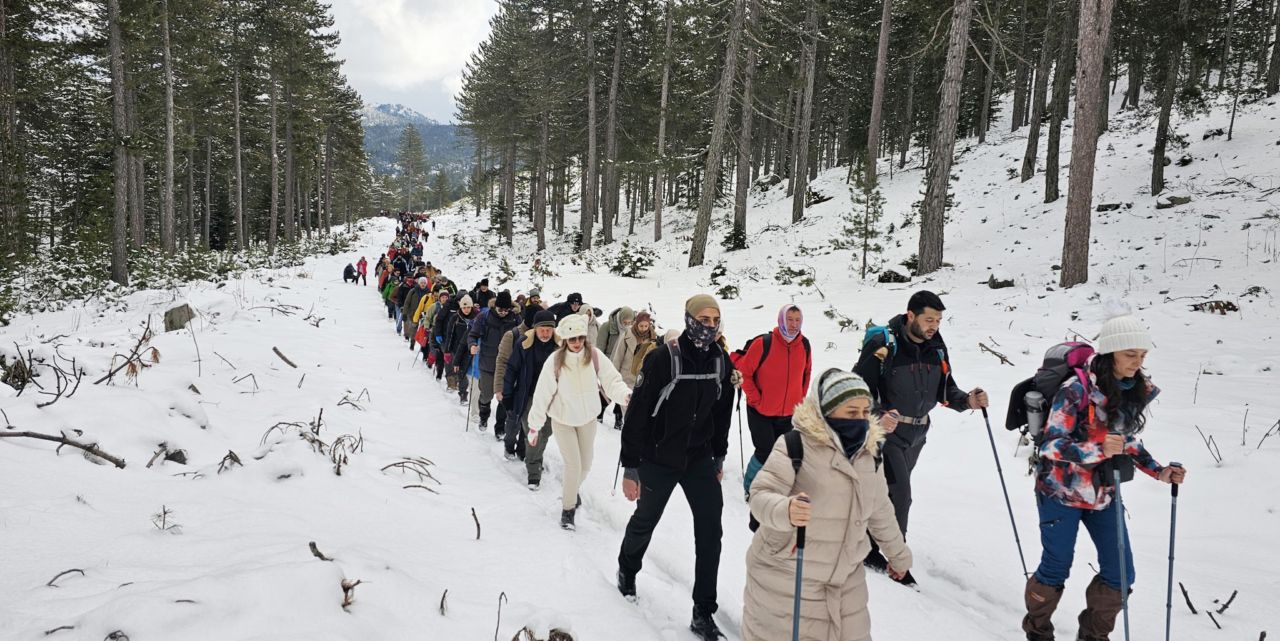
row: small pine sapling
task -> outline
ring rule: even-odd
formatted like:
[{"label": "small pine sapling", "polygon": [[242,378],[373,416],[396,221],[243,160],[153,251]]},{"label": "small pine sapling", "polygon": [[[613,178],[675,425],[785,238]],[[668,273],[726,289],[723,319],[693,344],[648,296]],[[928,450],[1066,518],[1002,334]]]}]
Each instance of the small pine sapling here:
[{"label": "small pine sapling", "polygon": [[844,239],[841,245],[848,248],[861,250],[860,275],[864,279],[867,273],[869,254],[873,253],[878,257],[883,251],[883,247],[877,240],[881,235],[878,226],[883,215],[884,199],[878,187],[871,187],[867,182],[863,173],[858,171],[854,184],[849,187],[853,207],[844,216],[845,225],[841,229]]}]

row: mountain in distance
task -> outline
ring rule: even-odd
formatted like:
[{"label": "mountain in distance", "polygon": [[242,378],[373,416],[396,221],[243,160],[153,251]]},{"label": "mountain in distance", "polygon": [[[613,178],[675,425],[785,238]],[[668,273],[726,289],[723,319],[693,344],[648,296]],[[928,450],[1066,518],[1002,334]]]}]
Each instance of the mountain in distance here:
[{"label": "mountain in distance", "polygon": [[415,126],[421,134],[426,152],[428,169],[442,171],[448,176],[452,185],[457,185],[466,179],[474,163],[474,147],[466,132],[456,125],[439,123],[402,104],[380,104],[375,106],[366,105],[362,112],[362,123],[365,135],[365,147],[375,174],[392,175],[397,173],[396,154],[400,137],[406,126]]}]

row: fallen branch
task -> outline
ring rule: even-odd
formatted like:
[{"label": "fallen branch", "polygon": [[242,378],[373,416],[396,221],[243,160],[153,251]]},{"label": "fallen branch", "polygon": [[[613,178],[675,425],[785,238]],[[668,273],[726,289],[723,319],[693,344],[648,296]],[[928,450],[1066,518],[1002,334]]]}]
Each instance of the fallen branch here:
[{"label": "fallen branch", "polygon": [[82,577],[86,575],[83,570],[76,568],[72,569],[66,570],[56,575],[46,583],[46,586],[55,588],[60,587],[54,583],[60,578],[66,575],[74,573],[79,573]]},{"label": "fallen branch", "polygon": [[217,472],[219,474],[230,469],[235,466],[244,466],[237,454],[233,451],[229,450],[228,452],[220,462]]},{"label": "fallen branch", "polygon": [[57,632],[65,630],[72,630],[77,629],[72,625],[64,625],[48,630],[44,631],[44,636],[49,636]]},{"label": "fallen branch", "polygon": [[429,466],[434,465],[430,460],[420,457],[408,458],[384,466],[381,471],[385,471],[391,468],[398,468],[403,471],[407,471],[415,473],[418,477],[420,482],[430,479],[438,484],[443,484],[430,473]]},{"label": "fallen branch", "polygon": [[344,610],[354,603],[354,591],[355,587],[362,583],[362,580],[351,581],[347,579],[343,579],[340,584],[344,595],[342,603],[342,607]]},{"label": "fallen branch", "polygon": [[311,552],[314,556],[320,560],[330,562],[334,560],[326,556],[318,550],[317,544],[312,540],[309,544],[309,548]]},{"label": "fallen branch", "polygon": [[117,630],[108,634],[104,639],[104,641],[130,641],[129,637],[121,630]]},{"label": "fallen branch", "polygon": [[233,364],[227,359],[217,352],[215,350],[213,353],[225,363],[229,366],[234,370],[238,368]]},{"label": "fallen branch", "polygon": [[474,507],[471,507],[471,514],[475,522],[476,528],[476,540],[480,540],[481,536],[481,525]]},{"label": "fallen branch", "polygon": [[494,641],[497,641],[501,622],[501,612],[503,603],[507,601],[507,597],[503,591],[499,596],[498,605],[497,624],[495,628]]},{"label": "fallen branch", "polygon": [[[142,333],[128,355],[120,365],[116,366],[99,379],[94,381],[94,385],[111,381],[120,370],[128,368],[128,373],[135,376],[139,368],[147,366],[141,359],[142,349],[152,336],[151,327],[151,316],[148,315],[147,323]],[[159,361],[159,352],[152,347],[150,355],[154,363]],[[116,357],[118,354],[112,358],[113,364]]]},{"label": "fallen branch", "polygon": [[297,365],[295,364],[281,352],[278,348],[273,346],[272,349],[275,354],[288,365],[293,368],[297,368]]},{"label": "fallen branch", "polygon": [[60,443],[58,450],[63,446],[70,446],[80,449],[89,454],[107,461],[121,469],[125,468],[125,461],[120,458],[110,455],[99,449],[96,444],[86,444],[75,441],[63,433],[59,436],[27,431],[19,432],[0,432],[0,438],[10,438],[23,437]]},{"label": "fallen branch", "polygon": [[1212,611],[1206,611],[1206,613],[1213,622],[1217,628],[1221,631],[1222,627]]},{"label": "fallen branch", "polygon": [[[447,612],[447,599],[448,589],[445,589],[441,597],[439,607],[439,611],[441,616],[446,616]],[[1265,632],[1264,635],[1265,638]]]},{"label": "fallen branch", "polygon": [[416,488],[423,489],[435,494],[440,494],[435,490],[426,486],[418,484],[404,485],[401,489],[405,489]]},{"label": "fallen branch", "polygon": [[278,305],[265,305],[249,307],[248,310],[261,309],[268,309],[273,313],[278,312],[285,316],[291,316],[301,310],[301,307],[285,304],[280,304]]},{"label": "fallen branch", "polygon": [[[1221,607],[1216,610],[1217,614],[1223,614],[1226,610],[1231,604],[1234,600],[1238,594],[1238,590],[1234,590],[1230,596],[1225,603],[1222,603]],[[1215,600],[1215,604],[1219,601]]]},{"label": "fallen branch", "polygon": [[[1280,419],[1278,419],[1267,431],[1261,439],[1255,449],[1260,449],[1262,445],[1269,436],[1280,431]],[[6,424],[7,422],[7,416],[6,418]]]},{"label": "fallen branch", "polygon": [[1187,590],[1181,581],[1178,584],[1187,605],[1192,614],[1194,615],[1198,614],[1198,611],[1192,603],[1191,599]]},{"label": "fallen branch", "polygon": [[1206,436],[1197,424],[1196,427],[1212,457],[1214,458],[1217,465],[1221,465],[1223,458],[1213,436]]},{"label": "fallen branch", "polygon": [[300,389],[305,379],[306,373],[304,373],[300,379],[297,385],[297,389]]},{"label": "fallen branch", "polygon": [[989,353],[998,358],[1002,363],[1011,366],[1015,365],[1004,355],[992,349],[981,342],[977,343],[982,351]]}]

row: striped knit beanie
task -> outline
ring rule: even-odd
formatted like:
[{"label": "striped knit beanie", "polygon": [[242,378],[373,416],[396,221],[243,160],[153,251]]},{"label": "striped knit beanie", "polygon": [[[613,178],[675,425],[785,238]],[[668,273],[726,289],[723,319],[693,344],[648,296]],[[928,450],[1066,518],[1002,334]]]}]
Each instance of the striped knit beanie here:
[{"label": "striped knit beanie", "polygon": [[840,369],[832,368],[825,371],[818,380],[817,390],[820,407],[824,416],[830,415],[833,411],[852,398],[859,397],[871,398],[871,391],[865,381],[858,375]]}]

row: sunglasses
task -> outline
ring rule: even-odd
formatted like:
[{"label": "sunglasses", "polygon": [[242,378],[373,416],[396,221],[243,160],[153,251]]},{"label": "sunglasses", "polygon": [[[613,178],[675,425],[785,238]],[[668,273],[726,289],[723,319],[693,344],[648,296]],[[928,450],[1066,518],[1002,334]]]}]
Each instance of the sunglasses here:
[{"label": "sunglasses", "polygon": [[577,336],[566,339],[567,342],[576,343],[585,341],[585,337]]}]

